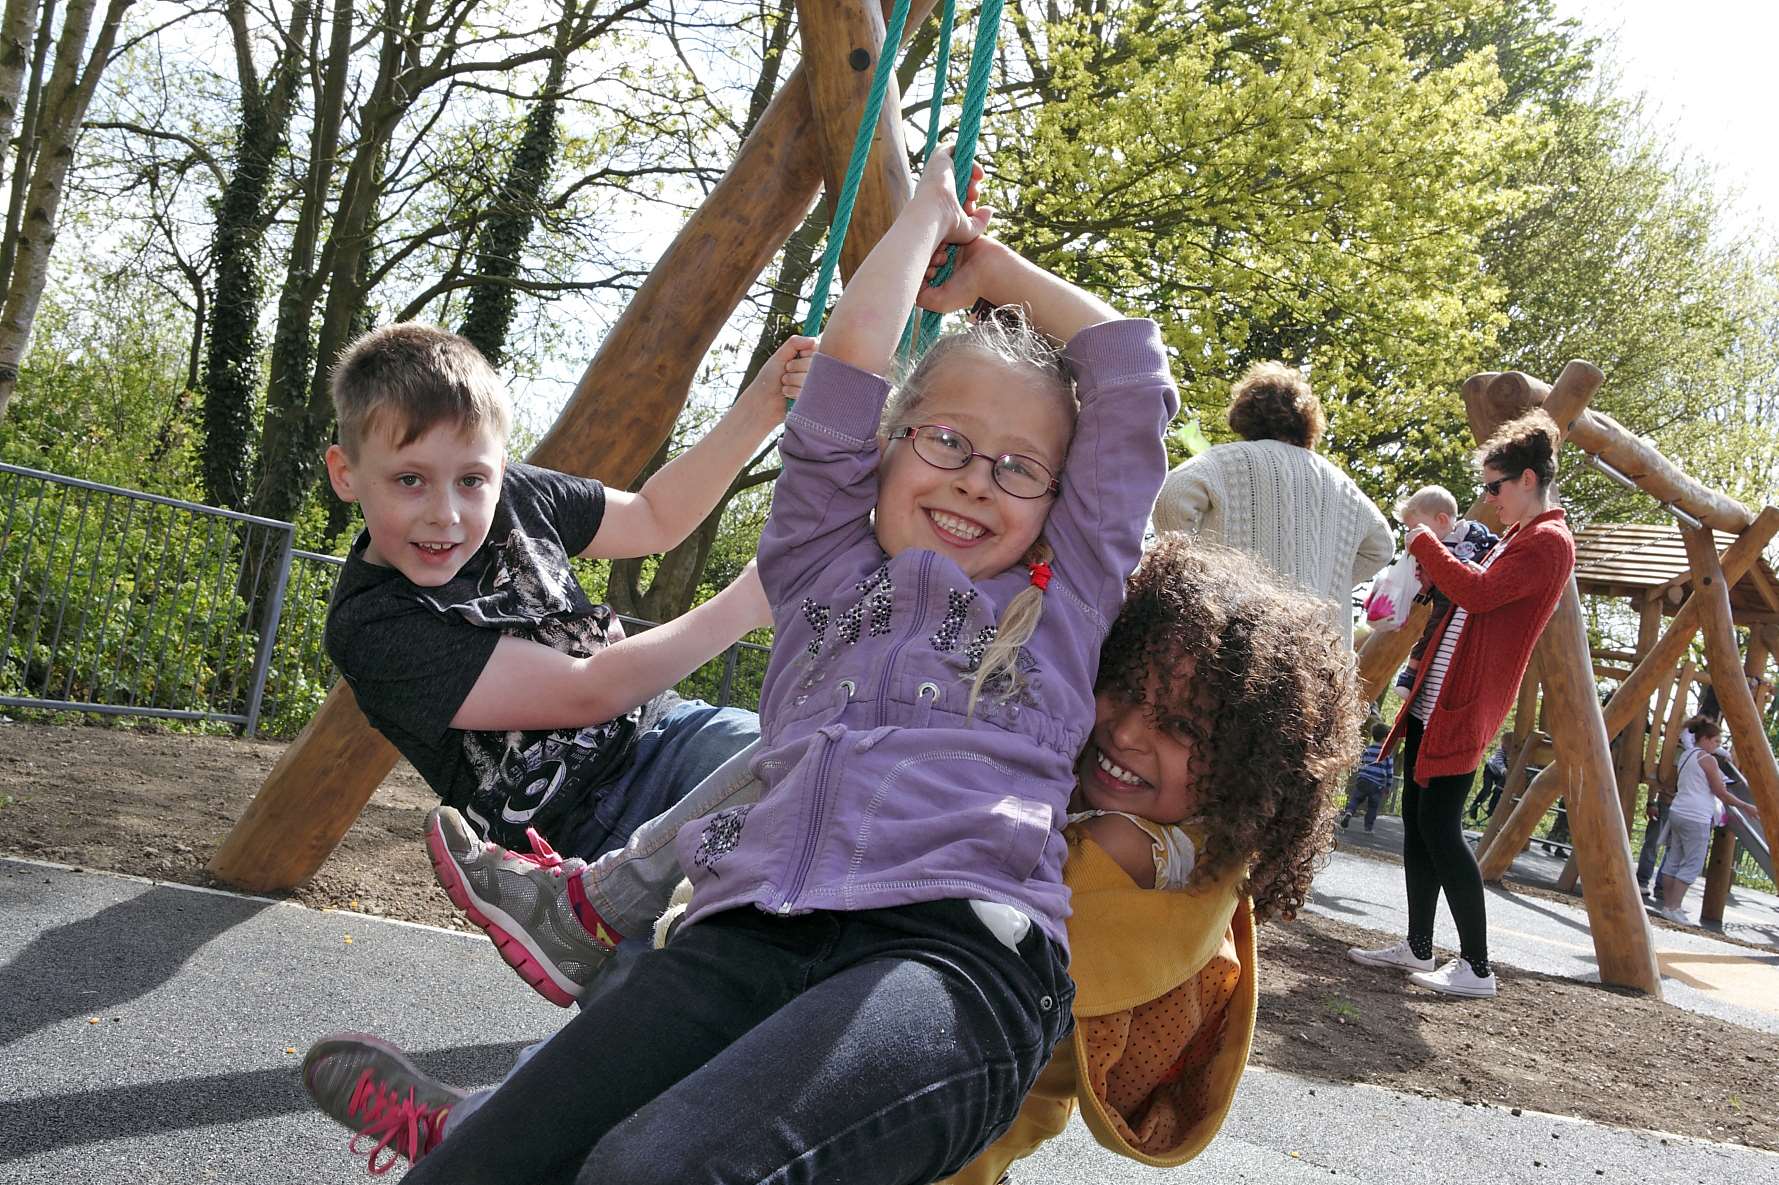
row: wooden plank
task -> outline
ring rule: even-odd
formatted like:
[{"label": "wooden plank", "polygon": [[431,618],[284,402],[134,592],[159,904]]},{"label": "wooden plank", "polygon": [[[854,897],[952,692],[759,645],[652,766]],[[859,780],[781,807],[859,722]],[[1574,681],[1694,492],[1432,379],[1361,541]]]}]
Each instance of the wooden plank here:
[{"label": "wooden plank", "polygon": [[1720,931],[1723,927],[1723,916],[1732,884],[1738,844],[1735,833],[1727,827],[1715,828],[1711,843],[1705,875],[1705,884],[1699,917],[1700,927]]},{"label": "wooden plank", "polygon": [[[748,288],[806,214],[817,194],[825,165],[805,72],[799,66],[779,90],[724,176],[675,237],[600,347],[556,423],[528,459],[541,466],[601,478],[621,489],[629,484],[673,427],[704,354]],[[348,688],[340,682],[280,761],[208,865],[223,882],[252,891],[284,889],[305,881],[320,867],[397,760],[395,750],[364,720]],[[910,33],[930,11],[934,0],[915,0]],[[866,225],[881,223],[882,214],[864,211]]]}]

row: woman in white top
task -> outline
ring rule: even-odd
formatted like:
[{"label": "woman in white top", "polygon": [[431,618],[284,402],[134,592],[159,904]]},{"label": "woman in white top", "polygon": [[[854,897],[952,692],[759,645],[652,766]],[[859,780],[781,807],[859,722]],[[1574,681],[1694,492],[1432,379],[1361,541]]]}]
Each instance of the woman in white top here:
[{"label": "woman in white top", "polygon": [[1715,813],[1714,797],[1758,819],[1756,808],[1730,795],[1714,755],[1721,745],[1721,726],[1702,714],[1688,721],[1686,729],[1695,743],[1681,756],[1676,775],[1677,790],[1668,811],[1668,846],[1659,877],[1662,906],[1655,912],[1670,921],[1691,924],[1680,907],[1686,892],[1703,870],[1708,856]]},{"label": "woman in white top", "polygon": [[1277,361],[1255,364],[1234,386],[1226,420],[1242,440],[1215,446],[1175,468],[1168,476],[1153,512],[1155,529],[1199,534],[1256,556],[1289,581],[1326,602],[1329,622],[1352,645],[1352,588],[1376,574],[1392,557],[1395,539],[1384,514],[1339,468],[1313,451],[1327,424],[1319,401],[1300,372]]}]

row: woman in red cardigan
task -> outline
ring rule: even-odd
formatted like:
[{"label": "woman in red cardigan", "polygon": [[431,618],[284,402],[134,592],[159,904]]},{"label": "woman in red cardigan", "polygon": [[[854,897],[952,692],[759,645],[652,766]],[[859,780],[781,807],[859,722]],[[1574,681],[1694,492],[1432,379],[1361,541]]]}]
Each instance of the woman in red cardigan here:
[{"label": "woman in red cardigan", "polygon": [[[1400,736],[1405,745],[1402,813],[1409,930],[1405,941],[1377,950],[1351,949],[1348,956],[1362,964],[1412,970],[1415,983],[1448,994],[1485,998],[1496,994],[1496,979],[1488,962],[1485,899],[1480,870],[1460,827],[1462,808],[1487,744],[1494,739],[1515,697],[1533,648],[1573,571],[1574,542],[1554,501],[1555,454],[1561,439],[1553,420],[1540,409],[1504,425],[1478,452],[1484,492],[1509,530],[1479,566],[1452,558],[1432,531],[1417,526],[1406,541],[1425,578],[1450,598],[1451,608],[1439,625],[1383,752]],[[1436,970],[1432,956],[1435,912],[1442,888],[1460,937],[1460,956]]]}]

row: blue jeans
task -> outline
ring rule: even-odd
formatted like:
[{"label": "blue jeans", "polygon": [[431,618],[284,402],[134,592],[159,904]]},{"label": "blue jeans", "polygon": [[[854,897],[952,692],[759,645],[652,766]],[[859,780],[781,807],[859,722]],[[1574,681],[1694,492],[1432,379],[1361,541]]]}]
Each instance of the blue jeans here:
[{"label": "blue jeans", "polygon": [[747,908],[724,912],[682,929],[668,946],[624,959],[594,982],[579,1015],[411,1170],[404,1185],[525,1182],[529,1185],[683,1185],[833,1181],[856,1185],[918,1185],[959,1170],[1010,1125],[1031,1085],[1070,1025],[1073,990],[1060,951],[1034,925],[1014,949],[992,935],[965,901],[941,901],[857,913],[821,912],[782,917]]},{"label": "blue jeans", "polygon": [[717,707],[698,700],[684,700],[674,705],[651,727],[638,736],[624,771],[597,792],[598,800],[590,816],[580,824],[562,854],[590,860],[606,852],[623,847],[638,826],[664,813],[733,755],[759,738],[758,716],[753,712],[733,707]]}]

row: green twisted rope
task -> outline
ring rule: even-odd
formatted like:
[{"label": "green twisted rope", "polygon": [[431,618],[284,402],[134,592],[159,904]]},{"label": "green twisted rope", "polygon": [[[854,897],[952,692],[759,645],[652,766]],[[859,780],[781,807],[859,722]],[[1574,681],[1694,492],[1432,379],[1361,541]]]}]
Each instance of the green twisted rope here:
[{"label": "green twisted rope", "polygon": [[[960,201],[966,191],[971,175],[996,47],[1004,0],[985,0],[977,15],[977,26],[960,118],[955,157],[955,185]],[[942,319],[939,313],[923,310],[915,354],[924,353],[938,335]],[[941,286],[954,270],[957,247],[948,249],[946,261],[929,284],[933,287]],[[936,98],[935,92],[935,116],[930,124],[927,152],[932,152],[937,133]],[[952,0],[947,0],[948,13]]]}]

